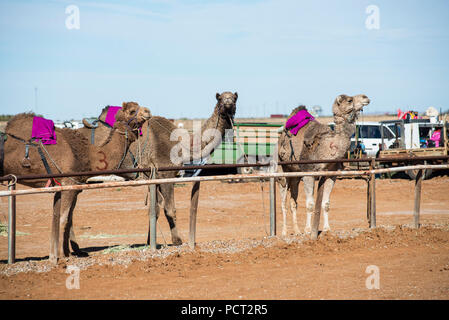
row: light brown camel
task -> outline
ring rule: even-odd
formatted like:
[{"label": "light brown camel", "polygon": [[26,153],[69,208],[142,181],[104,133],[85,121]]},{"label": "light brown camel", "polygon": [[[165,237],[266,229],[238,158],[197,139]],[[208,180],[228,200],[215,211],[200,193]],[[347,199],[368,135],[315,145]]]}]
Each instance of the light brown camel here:
[{"label": "light brown camel", "polygon": [[[206,158],[220,143],[226,129],[232,129],[238,93],[224,92],[216,95],[217,103],[211,116],[202,124],[201,130],[195,130],[192,136],[187,130],[177,128],[170,120],[159,116],[154,116],[142,126],[142,137],[131,145],[131,153],[136,157],[136,161],[128,155],[125,160],[122,168],[133,168],[138,161],[140,167],[145,168],[151,167],[176,166],[195,160],[201,159],[201,155]],[[158,206],[163,209],[171,231],[172,243],[176,245],[182,244],[182,240],[178,233],[176,225],[176,214],[173,184],[157,185],[157,198]],[[200,182],[193,184],[192,191],[191,214],[196,215],[198,202]],[[102,141],[109,130],[100,120],[95,133],[95,141]],[[177,171],[162,171],[156,173],[156,178],[172,178],[177,176]],[[87,128],[84,132],[85,136],[90,138],[91,132],[91,125],[84,121]],[[104,108],[99,118],[103,122],[107,114]],[[128,175],[127,178],[135,178],[135,175]],[[147,244],[150,239],[150,232],[148,232]],[[179,150],[179,157],[174,156]],[[159,210],[157,210],[157,218],[159,215]],[[180,155],[184,151],[184,156]]]},{"label": "light brown camel", "polygon": [[[100,146],[94,146],[81,134],[76,130],[55,128],[57,144],[53,145],[44,145],[39,142],[30,140],[34,114],[30,113],[18,114],[9,121],[6,128],[7,140],[5,144],[4,174],[22,175],[35,174],[48,174],[39,152],[39,147],[52,173],[60,173],[91,171],[114,169],[120,166],[131,142],[136,141],[138,128],[151,117],[150,111],[134,102],[123,103],[121,111],[117,115],[117,121],[107,140]],[[82,254],[75,239],[72,226],[73,213],[79,191],[55,192],[53,207],[53,219],[49,259],[56,263],[59,256],[60,249],[66,257],[70,255],[69,242],[75,254]],[[66,185],[85,182],[88,177],[63,178],[57,180],[59,184]],[[29,180],[20,182],[25,185],[33,187],[41,187],[46,185],[47,180]],[[30,145],[27,158],[25,160],[26,144]],[[59,237],[63,239],[61,248],[59,248]]]},{"label": "light brown camel", "polygon": [[[316,160],[325,159],[339,159],[345,156],[350,146],[350,138],[354,134],[356,126],[356,120],[360,111],[371,102],[366,95],[358,95],[353,97],[345,95],[340,95],[334,100],[333,109],[335,128],[334,132],[326,125],[313,120],[300,129],[296,136],[285,130],[280,134],[278,145],[278,161]],[[297,207],[298,188],[301,178],[296,177],[278,179],[282,201],[283,224],[282,235],[287,236],[286,216],[288,212],[287,199],[290,198],[290,208],[292,213],[294,233],[299,234],[297,223],[296,211]],[[314,193],[315,177],[302,177],[306,199],[306,208],[307,216],[305,232],[311,232],[311,217],[315,207]],[[286,165],[278,166],[279,171],[290,172],[301,171],[305,172],[318,171],[333,171],[341,168],[341,164],[331,163],[316,164]],[[324,222],[323,231],[330,230],[328,219],[328,214],[330,206],[330,196],[336,177],[324,177],[320,181],[320,185],[324,184],[321,207],[324,212]],[[289,118],[302,109],[306,109],[303,105],[293,110]]]}]

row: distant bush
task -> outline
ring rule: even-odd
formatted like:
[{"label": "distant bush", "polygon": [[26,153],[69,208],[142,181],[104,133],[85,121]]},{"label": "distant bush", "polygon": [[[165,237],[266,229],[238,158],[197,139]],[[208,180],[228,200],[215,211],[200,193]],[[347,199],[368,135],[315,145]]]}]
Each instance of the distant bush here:
[{"label": "distant bush", "polygon": [[14,115],[0,115],[0,121],[9,121],[13,116]]},{"label": "distant bush", "polygon": [[[16,115],[0,115],[0,121],[8,121],[13,117]],[[35,116],[42,117],[44,116],[39,114]]]}]

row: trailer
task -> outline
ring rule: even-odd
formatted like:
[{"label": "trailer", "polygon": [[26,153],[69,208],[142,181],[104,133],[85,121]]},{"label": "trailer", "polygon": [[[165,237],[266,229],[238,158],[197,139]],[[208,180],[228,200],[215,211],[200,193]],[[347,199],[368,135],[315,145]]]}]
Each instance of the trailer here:
[{"label": "trailer", "polygon": [[[388,149],[385,144],[385,138],[382,134],[381,141],[381,149],[379,153],[379,157],[384,158],[391,158],[406,157],[415,158],[433,156],[448,156],[449,147],[447,115],[442,121],[432,122],[428,119],[408,119],[381,121],[381,125],[390,128],[395,134],[395,141]],[[438,130],[440,130],[440,138],[438,145],[434,145],[434,141],[431,136]],[[412,179],[416,179],[417,171],[407,171],[406,174]],[[424,170],[423,179],[429,178],[432,174],[432,170]],[[432,162],[423,161],[422,164],[438,164],[443,160],[436,160]],[[399,163],[390,162],[392,163],[384,163],[385,167],[390,167]],[[385,131],[381,130],[382,133]]]},{"label": "trailer", "polygon": [[[266,163],[272,160],[280,133],[284,125],[279,123],[243,122],[236,122],[234,125],[234,130],[227,134],[224,138],[222,142],[214,151],[211,155],[207,163],[214,164],[244,164]],[[267,167],[246,167],[237,169],[238,173],[246,174],[261,171],[265,171]]]}]

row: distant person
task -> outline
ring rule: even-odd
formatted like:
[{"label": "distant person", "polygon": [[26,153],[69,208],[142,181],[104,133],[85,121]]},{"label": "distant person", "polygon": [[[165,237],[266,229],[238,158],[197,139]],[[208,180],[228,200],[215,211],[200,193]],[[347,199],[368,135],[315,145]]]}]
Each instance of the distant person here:
[{"label": "distant person", "polygon": [[433,133],[430,139],[433,143],[430,144],[433,145],[436,147],[438,147],[440,146],[441,132],[441,128],[437,128]]}]

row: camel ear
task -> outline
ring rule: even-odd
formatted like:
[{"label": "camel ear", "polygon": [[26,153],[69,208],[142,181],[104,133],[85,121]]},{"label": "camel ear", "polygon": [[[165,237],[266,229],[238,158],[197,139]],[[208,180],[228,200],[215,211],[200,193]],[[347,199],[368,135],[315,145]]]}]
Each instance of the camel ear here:
[{"label": "camel ear", "polygon": [[128,104],[129,103],[123,102],[122,104],[122,108],[125,109],[127,108]]},{"label": "camel ear", "polygon": [[239,99],[238,98],[238,94],[239,93],[235,92],[234,95],[236,99],[235,100]]},{"label": "camel ear", "polygon": [[220,94],[218,93],[216,93],[216,97],[217,101],[219,100],[220,96]]},{"label": "camel ear", "polygon": [[94,128],[94,126],[90,123],[86,120],[88,119],[83,118],[82,121],[83,125],[87,128]]},{"label": "camel ear", "polygon": [[337,104],[339,105],[345,100],[347,96],[343,94],[344,95],[339,95],[336,100]]}]

